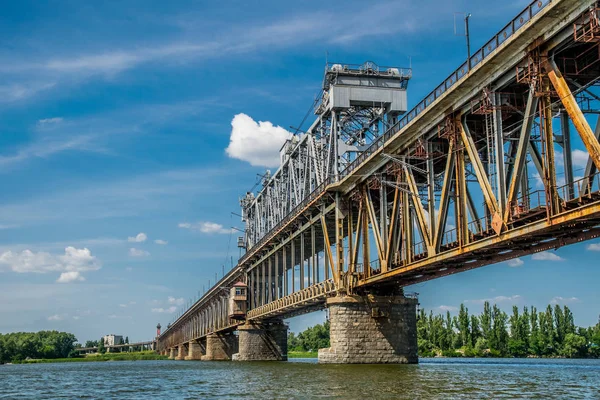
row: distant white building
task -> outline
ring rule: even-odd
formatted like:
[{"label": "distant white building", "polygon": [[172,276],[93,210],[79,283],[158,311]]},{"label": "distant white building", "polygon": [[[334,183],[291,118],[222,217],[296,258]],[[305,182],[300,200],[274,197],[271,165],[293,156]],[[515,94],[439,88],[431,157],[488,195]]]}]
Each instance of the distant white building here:
[{"label": "distant white building", "polygon": [[111,346],[121,344],[123,341],[123,336],[119,335],[110,334],[108,335],[103,336],[104,346]]}]

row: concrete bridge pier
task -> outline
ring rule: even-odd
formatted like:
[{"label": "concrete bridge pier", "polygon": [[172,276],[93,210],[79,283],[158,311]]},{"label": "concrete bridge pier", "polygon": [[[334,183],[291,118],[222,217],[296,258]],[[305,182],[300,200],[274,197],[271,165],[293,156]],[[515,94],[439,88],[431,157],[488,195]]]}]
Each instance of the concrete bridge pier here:
[{"label": "concrete bridge pier", "polygon": [[176,357],[176,349],[173,347],[169,349],[169,359],[174,360]]},{"label": "concrete bridge pier", "polygon": [[329,298],[326,305],[329,309],[330,329],[330,348],[320,349],[318,353],[318,363],[373,364],[395,363],[399,364],[418,363],[416,313],[417,299],[407,298],[401,295],[379,296],[375,295],[355,296],[346,295]]},{"label": "concrete bridge pier", "polygon": [[188,353],[186,357],[185,356],[185,360],[201,360],[202,358],[206,353],[206,349],[204,345],[197,340],[193,340],[188,343]]},{"label": "concrete bridge pier", "polygon": [[250,321],[243,325],[238,327],[239,337],[239,352],[235,359],[238,361],[287,361],[287,337],[288,327],[280,320],[260,323]]},{"label": "concrete bridge pier", "polygon": [[187,343],[186,343],[178,346],[178,353],[176,358],[174,359],[179,360],[184,360],[188,354]]},{"label": "concrete bridge pier", "polygon": [[238,348],[238,337],[231,332],[227,333],[212,333],[206,336],[206,354],[201,357],[202,360],[214,361],[231,360],[234,353],[236,353]]}]

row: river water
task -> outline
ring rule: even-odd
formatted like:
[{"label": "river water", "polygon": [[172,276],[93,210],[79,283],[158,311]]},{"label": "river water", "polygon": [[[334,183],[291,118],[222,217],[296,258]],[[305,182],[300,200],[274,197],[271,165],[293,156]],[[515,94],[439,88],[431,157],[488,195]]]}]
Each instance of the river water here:
[{"label": "river water", "polygon": [[600,399],[600,360],[476,359],[422,359],[420,365],[318,365],[315,360],[292,360],[288,362],[221,362],[143,361],[13,365],[0,365],[0,399],[48,399],[71,398],[94,399],[205,399],[210,398],[231,399],[241,398],[250,399],[312,399],[450,399],[515,398]]}]

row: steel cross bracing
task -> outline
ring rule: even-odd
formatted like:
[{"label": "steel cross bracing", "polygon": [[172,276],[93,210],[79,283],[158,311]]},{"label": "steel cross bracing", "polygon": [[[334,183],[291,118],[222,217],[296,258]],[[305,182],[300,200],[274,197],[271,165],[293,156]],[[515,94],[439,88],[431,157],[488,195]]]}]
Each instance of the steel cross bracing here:
[{"label": "steel cross bracing", "polygon": [[273,175],[268,171],[264,178],[262,188],[256,196],[250,192],[241,200],[243,220],[246,224],[245,235],[245,247],[250,249],[314,191],[337,179],[339,175],[357,156],[386,130],[397,121],[397,116],[406,111],[406,87],[411,74],[410,70],[388,67],[380,67],[371,62],[359,66],[335,64],[326,66],[323,88],[314,110],[317,118],[305,133],[291,137],[281,149],[281,166]]},{"label": "steel cross bracing", "polygon": [[[594,238],[600,236],[600,119],[595,116],[600,112],[600,29],[596,23],[598,3],[590,0],[535,1],[473,57],[470,72],[456,72],[383,135],[379,136],[338,174],[337,179],[326,178],[319,187],[307,186],[299,204],[270,222],[274,227],[249,249],[232,272],[203,300],[207,305],[219,301],[218,287],[227,287],[235,280],[244,279],[250,290],[248,319],[282,318],[324,307],[325,298],[340,292],[356,293],[387,290]],[[175,337],[197,312],[189,309],[161,338],[175,344]],[[585,149],[589,159],[575,163],[571,155],[574,149]],[[294,145],[300,160],[300,146],[310,147],[308,134]],[[231,319],[221,321],[222,329],[234,329]]]}]

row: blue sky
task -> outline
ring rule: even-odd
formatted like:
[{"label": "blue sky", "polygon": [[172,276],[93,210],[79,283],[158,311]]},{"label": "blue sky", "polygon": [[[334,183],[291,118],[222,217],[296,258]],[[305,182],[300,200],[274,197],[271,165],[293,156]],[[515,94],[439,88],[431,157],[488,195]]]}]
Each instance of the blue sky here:
[{"label": "blue sky", "polygon": [[[117,1],[95,2],[65,1],[23,1],[4,4],[0,27],[0,169],[3,187],[0,199],[0,332],[56,329],[74,332],[80,340],[94,339],[111,332],[142,340],[152,337],[156,323],[168,324],[178,310],[238,256],[230,226],[243,227],[233,212],[239,212],[238,198],[251,188],[264,167],[248,162],[264,156],[260,148],[246,149],[247,154],[227,153],[235,115],[247,114],[245,127],[256,132],[273,132],[273,125],[287,129],[300,123],[320,87],[325,60],[359,64],[369,59],[381,65],[406,66],[412,60],[413,78],[409,85],[409,103],[415,104],[461,63],[465,55],[464,37],[454,36],[454,11],[471,11],[472,46],[476,49],[522,9],[526,2],[436,1],[300,2]],[[472,311],[480,312],[484,298],[510,309],[511,304],[544,306],[552,301],[571,306],[578,324],[587,325],[597,322],[600,300],[597,288],[600,273],[587,243],[562,249],[540,261],[526,256],[519,265],[504,263],[418,285],[408,289],[420,293],[422,308],[453,311],[464,300]],[[323,312],[290,320],[293,331],[323,320]]]}]

